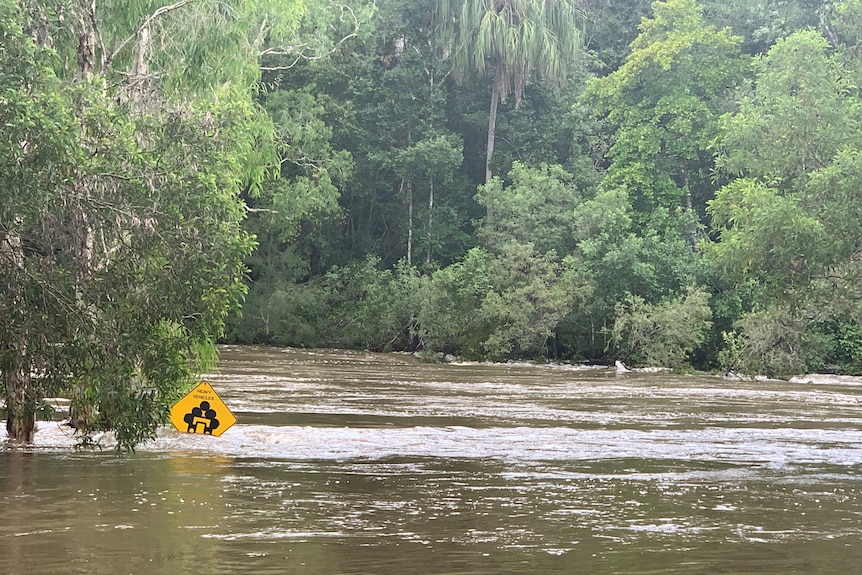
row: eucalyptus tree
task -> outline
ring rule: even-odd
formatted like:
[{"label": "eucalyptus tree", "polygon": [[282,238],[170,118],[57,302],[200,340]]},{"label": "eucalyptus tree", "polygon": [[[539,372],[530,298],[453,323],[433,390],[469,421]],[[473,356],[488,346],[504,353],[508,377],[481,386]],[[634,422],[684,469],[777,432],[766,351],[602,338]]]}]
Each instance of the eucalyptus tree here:
[{"label": "eucalyptus tree", "polygon": [[516,106],[520,103],[526,86],[535,74],[549,82],[559,82],[565,79],[572,66],[579,61],[581,53],[581,13],[576,3],[570,0],[440,0],[435,7],[435,19],[442,49],[452,60],[452,67],[456,80],[463,81],[474,73],[483,74],[490,68],[493,73],[488,124],[485,169],[485,184],[491,181],[498,104],[506,103],[511,95]]},{"label": "eucalyptus tree", "polygon": [[214,360],[214,341],[222,330],[225,314],[238,305],[245,290],[243,259],[253,247],[253,238],[240,227],[246,213],[240,192],[256,193],[277,164],[272,124],[253,100],[263,43],[287,34],[303,8],[298,2],[280,3],[276,18],[265,2],[114,2],[22,3],[1,1],[5,45],[0,51],[0,72],[3,76],[3,147],[0,235],[0,291],[0,363],[7,410],[7,432],[13,439],[32,440],[36,413],[45,394],[62,393],[72,396],[73,424],[84,440],[100,430],[115,430],[119,446],[129,448],[153,435],[195,372]]},{"label": "eucalyptus tree", "polygon": [[[0,336],[0,366],[6,411],[8,435],[12,438],[26,440],[32,439],[40,391],[51,386],[52,381],[43,376],[40,390],[35,389],[32,380],[34,370],[43,370],[42,362],[50,361],[51,346],[40,345],[41,335],[65,331],[63,302],[57,297],[43,298],[39,278],[41,274],[38,255],[42,250],[28,236],[28,230],[40,226],[40,215],[46,203],[53,199],[46,189],[70,183],[67,173],[72,168],[75,146],[75,124],[69,101],[51,67],[54,62],[52,51],[33,40],[25,13],[15,0],[4,0],[0,5],[0,35],[4,39],[0,55],[0,119],[0,176],[4,182],[0,207],[0,280],[2,314],[2,332]],[[39,303],[43,313],[32,313],[32,301]],[[60,304],[51,310],[43,302]]]}]

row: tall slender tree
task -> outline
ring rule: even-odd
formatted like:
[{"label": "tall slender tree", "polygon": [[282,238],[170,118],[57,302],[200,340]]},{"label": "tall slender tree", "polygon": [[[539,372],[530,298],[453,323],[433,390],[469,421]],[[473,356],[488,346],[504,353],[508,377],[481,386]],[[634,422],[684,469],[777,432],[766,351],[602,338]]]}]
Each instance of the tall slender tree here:
[{"label": "tall slender tree", "polygon": [[483,74],[489,69],[493,72],[487,139],[485,184],[492,178],[492,165],[498,104],[505,104],[511,95],[516,106],[521,102],[526,86],[534,74],[553,82],[563,81],[574,64],[578,61],[581,48],[580,12],[573,0],[440,0],[436,5],[435,17],[442,50],[451,57],[456,80],[461,81],[472,72]]}]

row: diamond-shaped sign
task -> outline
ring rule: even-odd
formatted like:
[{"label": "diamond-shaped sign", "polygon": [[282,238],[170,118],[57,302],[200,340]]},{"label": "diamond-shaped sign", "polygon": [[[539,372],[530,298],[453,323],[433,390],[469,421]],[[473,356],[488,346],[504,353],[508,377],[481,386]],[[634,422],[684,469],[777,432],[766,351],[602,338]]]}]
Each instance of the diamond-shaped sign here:
[{"label": "diamond-shaped sign", "polygon": [[178,431],[192,433],[219,436],[236,422],[236,418],[230,411],[208,382],[201,382],[198,386],[180,400],[171,408],[170,415],[171,422]]}]

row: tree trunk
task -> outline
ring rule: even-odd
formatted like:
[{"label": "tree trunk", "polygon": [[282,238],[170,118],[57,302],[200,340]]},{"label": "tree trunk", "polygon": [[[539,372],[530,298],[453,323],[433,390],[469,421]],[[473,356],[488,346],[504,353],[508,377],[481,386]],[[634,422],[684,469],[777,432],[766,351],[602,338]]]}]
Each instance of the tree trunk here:
[{"label": "tree trunk", "polygon": [[[29,363],[27,337],[28,331],[25,325],[14,323],[6,326],[0,336],[0,348],[8,359],[2,367],[2,382],[5,389],[6,417],[6,427],[9,438],[19,441],[32,442],[35,431],[35,413],[38,401],[31,384],[31,371]],[[23,271],[25,260],[22,240],[16,231],[8,230],[0,246],[0,261],[7,270],[5,273],[12,275],[19,271]],[[26,305],[22,290],[13,281],[13,290],[9,297],[13,306],[21,307]]]},{"label": "tree trunk", "polygon": [[78,51],[77,55],[79,78],[82,80],[87,80],[91,78],[94,72],[95,62],[96,36],[94,27],[96,6],[94,0],[90,2],[81,2],[79,13],[79,23],[80,29]]},{"label": "tree trunk", "polygon": [[[88,286],[92,277],[95,259],[95,249],[94,234],[86,209],[89,193],[85,184],[79,192],[79,196],[71,199],[75,204],[73,208],[73,219],[76,235],[73,253],[77,266],[77,271],[75,295],[78,308],[83,319],[95,322],[95,312],[91,306],[88,294]],[[72,391],[72,401],[70,407],[70,427],[81,430],[88,430],[93,422],[94,407],[86,397],[83,384],[77,384]]]},{"label": "tree trunk", "polygon": [[[485,184],[489,183],[492,176],[491,165],[493,157],[495,137],[495,130],[499,97],[499,86],[500,82],[501,68],[498,66],[495,72],[495,76],[493,84],[489,117],[486,157]],[[489,224],[493,219],[493,208],[489,206],[486,209],[486,219]]]},{"label": "tree trunk", "polygon": [[[72,215],[74,245],[71,251],[76,263],[76,280],[75,291],[76,303],[83,313],[83,317],[89,317],[86,287],[92,275],[95,257],[94,234],[87,211],[90,194],[87,181],[80,179],[67,198]],[[84,81],[91,80],[95,71],[96,23],[96,0],[83,0],[80,4],[78,58],[79,80]],[[87,429],[92,418],[93,408],[85,398],[83,386],[79,384],[71,390],[70,425],[76,429]],[[81,144],[86,146],[86,141]]]},{"label": "tree trunk", "polygon": [[[412,181],[407,181],[408,201],[408,213],[407,230],[408,234],[407,245],[407,262],[408,266],[412,265],[413,237],[413,192]],[[403,189],[404,183],[404,179],[401,184]]]},{"label": "tree trunk", "polygon": [[148,24],[140,28],[138,35],[138,43],[135,58],[133,63],[132,74],[132,79],[138,79],[148,74],[148,66],[147,55],[150,48],[150,33]]},{"label": "tree trunk", "polygon": [[430,186],[428,207],[427,240],[428,248],[427,246],[426,265],[430,265],[432,256],[432,243],[433,237],[432,233],[433,219],[434,195],[434,180],[432,177],[430,181]]},{"label": "tree trunk", "polygon": [[[685,202],[685,209],[694,220],[692,196],[689,184],[689,179],[687,171],[684,171],[684,190],[685,194],[684,198]],[[698,231],[697,224],[692,224],[692,227],[690,235],[691,241],[691,246],[694,251],[697,251],[698,247]]]},{"label": "tree trunk", "polygon": [[486,161],[485,184],[489,182],[492,177],[491,165],[493,156],[495,139],[495,129],[499,99],[499,81],[498,77],[500,74],[498,67],[492,88],[492,93],[489,117],[486,154]]},{"label": "tree trunk", "polygon": [[26,359],[26,350],[21,347],[26,345],[20,340],[14,350],[16,358],[7,369],[3,371],[3,381],[6,392],[6,401],[7,417],[6,426],[8,437],[16,441],[25,442],[32,442],[36,431],[35,414],[38,402],[31,384],[31,376]]},{"label": "tree trunk", "polygon": [[84,391],[79,387],[74,390],[75,397],[72,398],[69,409],[69,417],[68,426],[76,430],[85,435],[94,430],[95,412],[94,408],[90,402],[83,398]]},{"label": "tree trunk", "polygon": [[147,99],[149,88],[149,79],[148,56],[151,47],[150,30],[149,25],[143,25],[140,29],[138,35],[138,42],[131,73],[129,80],[130,86],[130,97],[132,102],[139,107],[143,107]]}]

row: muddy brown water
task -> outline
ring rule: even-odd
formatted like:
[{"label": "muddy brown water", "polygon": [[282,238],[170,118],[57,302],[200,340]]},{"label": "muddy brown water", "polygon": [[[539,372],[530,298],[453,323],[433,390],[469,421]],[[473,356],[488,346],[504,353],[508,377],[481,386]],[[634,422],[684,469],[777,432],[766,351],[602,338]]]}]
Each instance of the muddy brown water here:
[{"label": "muddy brown water", "polygon": [[128,455],[116,454],[106,437],[104,451],[75,451],[73,438],[58,424],[43,421],[34,446],[12,449],[0,433],[0,574],[267,574],[354,575],[475,574],[845,574],[862,572],[862,384],[850,378],[824,378],[815,383],[729,382],[717,377],[614,373],[610,370],[520,365],[429,365],[406,355],[225,346],[219,373],[206,377],[239,420],[219,438],[163,430],[157,440]]}]

